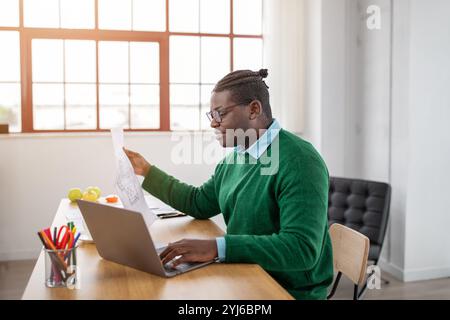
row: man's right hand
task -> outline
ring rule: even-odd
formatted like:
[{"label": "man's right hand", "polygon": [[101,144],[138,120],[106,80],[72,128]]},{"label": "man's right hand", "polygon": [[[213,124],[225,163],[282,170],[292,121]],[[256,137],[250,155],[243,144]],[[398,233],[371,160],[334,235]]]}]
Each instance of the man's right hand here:
[{"label": "man's right hand", "polygon": [[125,153],[129,159],[133,167],[135,174],[140,175],[146,177],[151,167],[150,163],[145,160],[145,158],[140,155],[140,154],[124,148],[123,149]]}]

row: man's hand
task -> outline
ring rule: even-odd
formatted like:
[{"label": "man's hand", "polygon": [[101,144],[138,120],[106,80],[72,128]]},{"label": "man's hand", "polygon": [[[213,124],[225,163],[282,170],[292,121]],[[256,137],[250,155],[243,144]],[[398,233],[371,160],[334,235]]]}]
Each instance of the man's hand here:
[{"label": "man's hand", "polygon": [[173,243],[170,243],[166,249],[159,255],[161,259],[163,264],[165,264],[173,259],[178,256],[180,256],[179,258],[174,260],[172,266],[175,267],[180,263],[189,262],[206,262],[215,259],[218,255],[216,240],[196,240],[184,239]]},{"label": "man's hand", "polygon": [[146,177],[149,171],[151,166],[140,154],[124,148],[123,149],[125,153],[129,159],[133,167],[135,174],[140,175]]}]

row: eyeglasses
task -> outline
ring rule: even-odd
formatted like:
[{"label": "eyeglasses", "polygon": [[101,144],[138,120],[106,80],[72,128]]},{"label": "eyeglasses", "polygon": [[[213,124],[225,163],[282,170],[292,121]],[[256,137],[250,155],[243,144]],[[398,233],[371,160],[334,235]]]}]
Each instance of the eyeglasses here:
[{"label": "eyeglasses", "polygon": [[[229,112],[226,112],[224,111],[238,106],[246,105],[248,103],[240,103],[226,107],[220,107],[215,110],[206,113],[206,115],[210,122],[214,119],[217,123],[221,123],[223,119],[223,117]],[[221,110],[216,110],[218,109],[223,109]]]}]

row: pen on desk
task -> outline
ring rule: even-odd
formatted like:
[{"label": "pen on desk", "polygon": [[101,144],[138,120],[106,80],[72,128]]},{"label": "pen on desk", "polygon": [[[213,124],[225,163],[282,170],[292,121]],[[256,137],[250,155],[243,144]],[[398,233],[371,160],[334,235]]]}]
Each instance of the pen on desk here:
[{"label": "pen on desk", "polygon": [[[56,254],[57,257],[55,261],[55,256],[51,253],[47,253],[49,254],[49,257],[52,262],[53,270],[55,267],[61,277],[65,280],[65,277],[63,272],[65,272],[65,268],[61,268],[60,263],[62,261],[58,261],[59,256]],[[37,232],[38,235],[45,249],[51,249],[48,247],[48,243],[45,239],[45,234],[42,232]],[[59,264],[59,268],[57,267]]]},{"label": "pen on desk", "polygon": [[[53,250],[53,251],[57,252],[57,250],[56,248],[50,240],[49,242],[49,240],[44,232],[41,232],[41,235],[47,245],[46,247],[49,249]],[[57,257],[63,268],[62,269],[65,273],[67,269],[67,265],[63,259],[59,254],[56,254]]]},{"label": "pen on desk", "polygon": [[78,233],[75,238],[73,244],[72,248],[74,248],[81,234],[82,233]]},{"label": "pen on desk", "polygon": [[[46,245],[45,241],[40,232],[37,232],[37,234],[44,247],[44,249],[47,249],[47,245]],[[52,261],[52,276],[50,277],[53,277],[54,272],[55,274],[58,273],[54,271],[56,270],[56,265],[54,263],[52,258],[50,258]]]},{"label": "pen on desk", "polygon": [[182,212],[175,211],[171,211],[169,212],[161,213],[157,213],[158,216],[163,216],[170,215],[179,214]]},{"label": "pen on desk", "polygon": [[[75,250],[76,250],[76,247],[75,247],[78,240],[81,235],[81,233],[78,233],[75,238],[73,244],[72,249]],[[74,254],[73,257],[73,261],[74,265],[77,265],[76,256],[76,254]]]},{"label": "pen on desk", "polygon": [[68,261],[68,262],[70,266],[70,261],[71,253],[72,255],[74,264],[76,264],[76,254],[73,254],[73,249],[74,249],[79,238],[81,234],[82,233],[78,233],[74,239],[71,243],[67,248],[70,251],[65,255],[64,260],[70,259]]},{"label": "pen on desk", "polygon": [[158,214],[158,217],[161,219],[165,219],[178,217],[182,217],[186,216],[185,214],[177,212],[173,212],[175,213]]},{"label": "pen on desk", "polygon": [[50,228],[47,228],[43,230],[43,231],[50,240],[51,241],[53,242],[52,237],[50,230]]},{"label": "pen on desk", "polygon": [[43,237],[42,236],[40,232],[37,232],[37,234],[41,241],[45,249],[46,248],[47,250],[47,246],[45,242]]},{"label": "pen on desk", "polygon": [[57,235],[57,227],[54,227],[53,236],[53,242],[56,248],[58,246],[56,237]]}]

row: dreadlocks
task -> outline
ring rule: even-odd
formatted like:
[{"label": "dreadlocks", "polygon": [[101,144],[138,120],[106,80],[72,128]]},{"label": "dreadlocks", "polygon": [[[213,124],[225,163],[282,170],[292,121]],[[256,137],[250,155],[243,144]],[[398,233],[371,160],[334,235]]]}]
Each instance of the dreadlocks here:
[{"label": "dreadlocks", "polygon": [[262,69],[257,72],[249,70],[240,70],[232,72],[227,75],[217,83],[213,91],[214,92],[218,92],[229,91],[233,101],[237,103],[241,102],[245,103],[249,103],[256,99],[262,103],[262,112],[270,121],[272,118],[272,114],[269,99],[268,87],[264,81],[264,80],[268,75],[268,69]]}]

